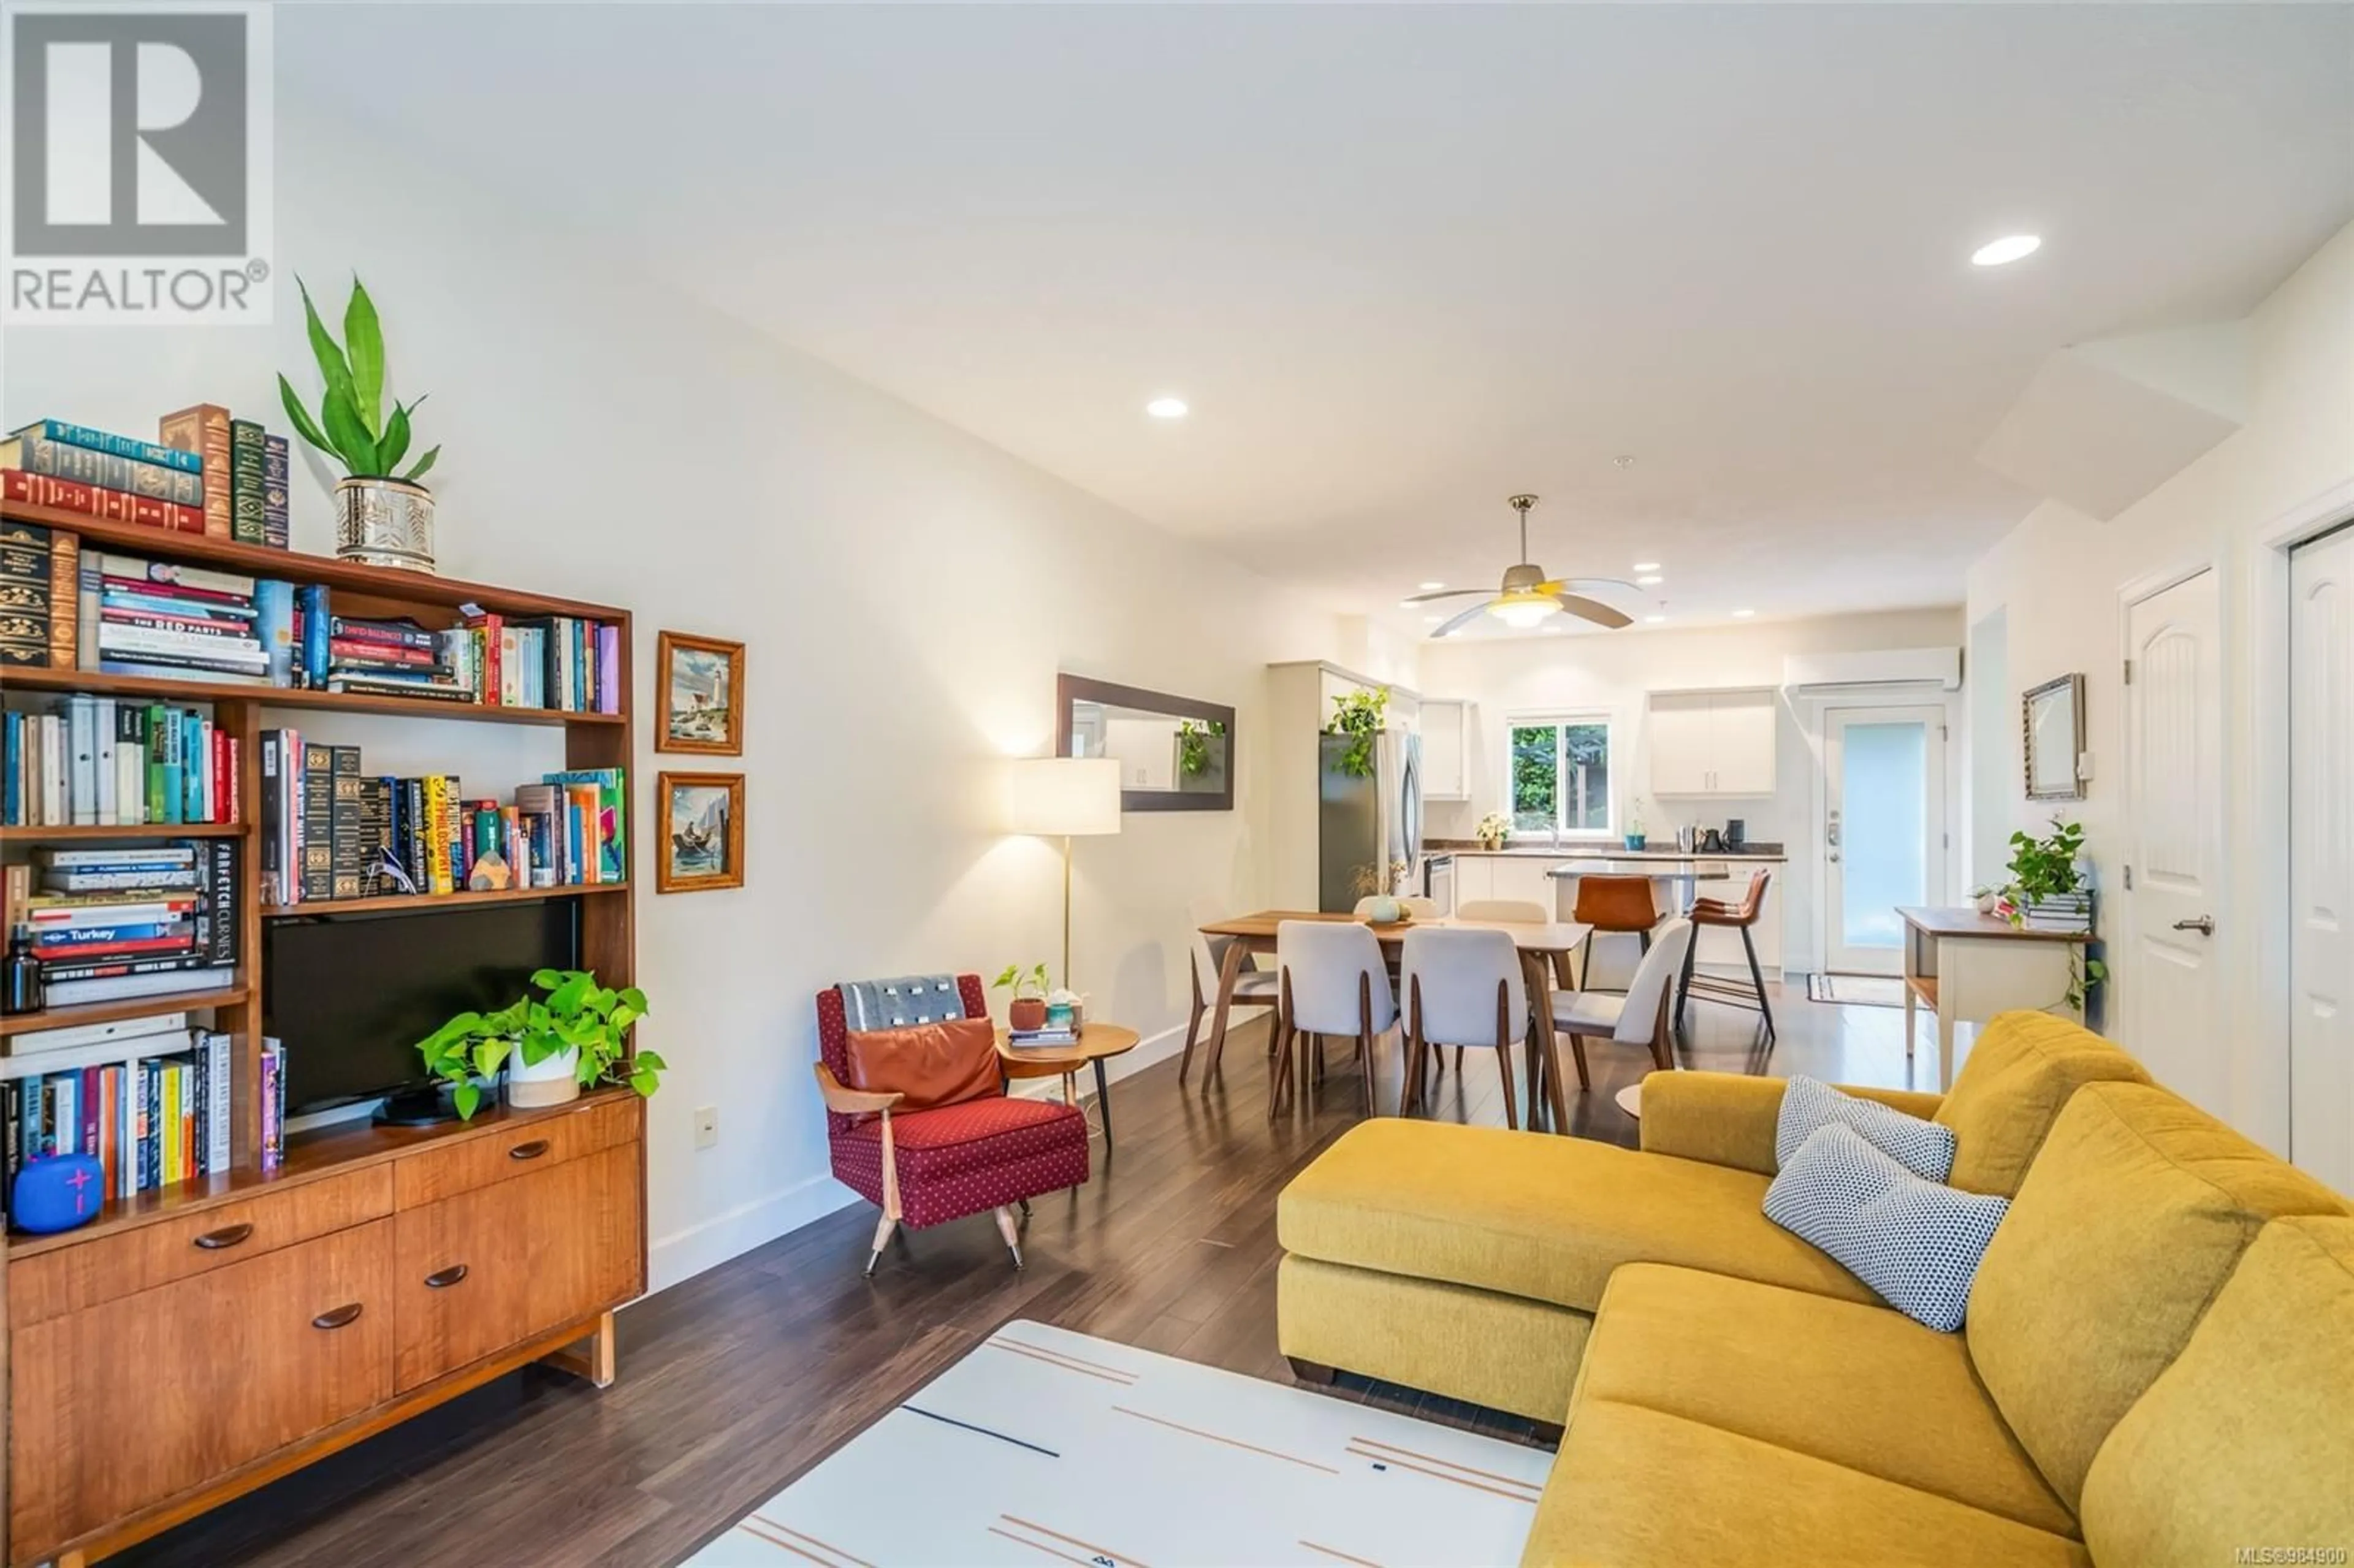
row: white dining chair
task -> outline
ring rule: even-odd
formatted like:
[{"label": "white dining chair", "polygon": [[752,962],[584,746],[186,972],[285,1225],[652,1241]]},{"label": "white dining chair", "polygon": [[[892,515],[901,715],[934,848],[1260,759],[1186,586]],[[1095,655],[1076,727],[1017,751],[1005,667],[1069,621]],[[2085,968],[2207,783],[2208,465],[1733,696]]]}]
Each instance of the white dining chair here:
[{"label": "white dining chair", "polygon": [[1380,943],[1369,927],[1355,921],[1286,921],[1277,927],[1277,970],[1279,983],[1275,1066],[1270,1071],[1269,1119],[1288,1102],[1295,1069],[1300,1065],[1303,1042],[1320,1070],[1324,1038],[1334,1035],[1353,1039],[1361,1065],[1369,1117],[1376,1111],[1373,1063],[1376,1041],[1394,1028],[1398,1018]]},{"label": "white dining chair", "polygon": [[1401,993],[1405,1022],[1406,1086],[1402,1090],[1401,1115],[1418,1098],[1426,1049],[1449,1044],[1458,1047],[1458,1071],[1464,1047],[1493,1049],[1502,1082],[1507,1126],[1519,1128],[1509,1045],[1529,1033],[1529,1002],[1521,956],[1511,936],[1503,930],[1436,927],[1409,929],[1403,943]]},{"label": "white dining chair", "polygon": [[1455,914],[1458,919],[1511,924],[1548,924],[1553,918],[1543,905],[1533,900],[1487,899],[1464,901],[1458,905]]},{"label": "white dining chair", "polygon": [[1221,999],[1222,969],[1231,946],[1241,939],[1233,938],[1210,938],[1200,928],[1218,919],[1222,906],[1205,900],[1196,900],[1190,910],[1193,927],[1191,934],[1192,1002],[1180,1068],[1181,1085],[1185,1079],[1204,1014],[1213,1015],[1205,1059],[1205,1082],[1220,1066],[1233,1008],[1276,1008],[1278,1001],[1277,975],[1255,967],[1247,951],[1243,956],[1231,997]]},{"label": "white dining chair", "polygon": [[1552,1000],[1552,1021],[1555,1033],[1569,1036],[1581,1091],[1591,1089],[1585,1043],[1589,1036],[1649,1049],[1659,1069],[1673,1067],[1671,1021],[1673,985],[1693,936],[1691,922],[1680,916],[1664,921],[1656,931],[1624,994],[1580,991],[1556,993]]}]

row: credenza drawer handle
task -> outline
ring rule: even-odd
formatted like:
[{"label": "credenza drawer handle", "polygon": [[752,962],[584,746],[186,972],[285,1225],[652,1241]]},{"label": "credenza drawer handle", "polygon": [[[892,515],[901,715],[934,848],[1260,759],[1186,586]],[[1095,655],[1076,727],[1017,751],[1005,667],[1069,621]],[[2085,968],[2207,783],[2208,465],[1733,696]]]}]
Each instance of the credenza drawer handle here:
[{"label": "credenza drawer handle", "polygon": [[544,1156],[549,1150],[550,1144],[546,1139],[536,1139],[514,1146],[508,1150],[509,1159],[525,1160]]},{"label": "credenza drawer handle", "polygon": [[326,1330],[337,1330],[348,1326],[362,1315],[363,1304],[355,1302],[332,1309],[314,1318],[312,1324],[315,1328]]},{"label": "credenza drawer handle", "polygon": [[427,1287],[438,1289],[453,1286],[462,1281],[468,1276],[469,1266],[461,1262],[426,1276],[423,1282]]},{"label": "credenza drawer handle", "polygon": [[234,1246],[245,1241],[252,1234],[255,1226],[250,1223],[238,1223],[196,1235],[193,1243],[197,1248],[207,1250],[220,1250]]}]

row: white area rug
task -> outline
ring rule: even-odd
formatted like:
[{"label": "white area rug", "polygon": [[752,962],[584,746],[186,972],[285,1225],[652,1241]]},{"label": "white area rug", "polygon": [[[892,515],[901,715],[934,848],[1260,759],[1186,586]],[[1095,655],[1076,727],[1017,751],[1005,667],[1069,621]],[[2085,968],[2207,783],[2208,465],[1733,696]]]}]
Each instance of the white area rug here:
[{"label": "white area rug", "polygon": [[1905,987],[1902,980],[1894,977],[1817,973],[1808,976],[1808,988],[1809,1000],[1819,1002],[1891,1007],[1902,1007]]},{"label": "white area rug", "polygon": [[1013,1322],[691,1558],[686,1568],[896,1568],[900,1565],[1079,1564],[1081,1568],[1176,1568],[1185,1565],[1362,1564],[1366,1568],[1517,1563],[1530,1530],[1551,1454],[1031,1322]]}]

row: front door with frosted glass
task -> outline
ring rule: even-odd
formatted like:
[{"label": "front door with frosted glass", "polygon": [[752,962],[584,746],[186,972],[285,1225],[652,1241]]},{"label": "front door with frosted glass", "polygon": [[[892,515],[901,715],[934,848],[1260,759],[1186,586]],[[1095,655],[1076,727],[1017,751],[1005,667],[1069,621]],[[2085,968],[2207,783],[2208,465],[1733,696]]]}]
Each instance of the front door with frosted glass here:
[{"label": "front door with frosted glass", "polygon": [[1935,905],[1943,900],[1945,714],[1939,707],[1831,709],[1825,715],[1825,969],[1832,973],[1900,974],[1903,926],[1895,912],[1900,906]]}]

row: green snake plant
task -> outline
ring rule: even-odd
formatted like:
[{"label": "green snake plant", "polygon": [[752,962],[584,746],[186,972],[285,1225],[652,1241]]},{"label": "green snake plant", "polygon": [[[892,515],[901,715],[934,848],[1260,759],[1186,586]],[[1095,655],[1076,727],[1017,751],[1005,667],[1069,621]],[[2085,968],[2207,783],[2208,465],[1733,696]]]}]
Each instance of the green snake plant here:
[{"label": "green snake plant", "polygon": [[396,472],[411,442],[410,417],[425,397],[406,405],[395,399],[389,418],[382,416],[385,356],[381,327],[374,303],[355,275],[344,320],[345,342],[339,346],[323,323],[299,275],[309,341],[326,388],[315,420],[282,372],[279,378],[284,409],[304,440],[340,461],[350,478],[416,481],[432,468],[441,448],[429,450],[404,472]]}]

